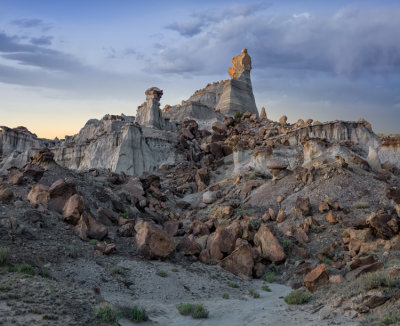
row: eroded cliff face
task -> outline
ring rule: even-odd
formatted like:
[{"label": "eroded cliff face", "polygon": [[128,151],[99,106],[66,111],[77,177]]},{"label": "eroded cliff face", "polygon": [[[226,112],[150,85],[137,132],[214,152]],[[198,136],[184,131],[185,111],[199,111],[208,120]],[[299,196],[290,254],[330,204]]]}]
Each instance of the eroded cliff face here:
[{"label": "eroded cliff face", "polygon": [[378,152],[379,157],[382,163],[387,162],[388,162],[395,165],[395,166],[400,167],[400,135],[395,135],[397,136],[388,136],[383,138],[382,141],[382,145]]},{"label": "eroded cliff face", "polygon": [[54,141],[39,138],[34,134],[30,132],[24,127],[10,128],[2,126],[0,129],[0,170],[4,171],[14,166],[22,166],[25,162],[29,161],[31,156],[39,149],[54,144]]},{"label": "eroded cliff face", "polygon": [[93,168],[102,169],[109,169],[115,172],[122,172],[133,175],[139,175],[146,171],[151,171],[156,169],[163,163],[173,164],[176,158],[174,149],[177,139],[176,135],[172,132],[159,130],[146,127],[142,127],[137,124],[120,121],[90,120],[79,134],[58,144],[51,149],[55,155],[54,160],[62,166],[76,170],[88,170]]}]

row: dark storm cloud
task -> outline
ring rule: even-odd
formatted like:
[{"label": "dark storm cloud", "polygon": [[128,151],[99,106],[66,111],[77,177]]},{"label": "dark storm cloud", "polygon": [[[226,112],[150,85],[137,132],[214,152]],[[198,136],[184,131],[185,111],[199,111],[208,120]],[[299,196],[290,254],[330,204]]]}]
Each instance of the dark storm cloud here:
[{"label": "dark storm cloud", "polygon": [[[353,6],[347,7],[329,16],[314,16],[308,13],[302,13],[284,17],[273,16],[254,5],[237,10],[230,9],[212,14],[198,12],[197,17],[203,17],[201,31],[196,33],[188,40],[184,38],[179,42],[175,42],[165,48],[152,65],[153,69],[163,73],[184,73],[186,68],[192,71],[197,62],[209,57],[209,53],[213,53],[213,60],[207,60],[206,64],[197,66],[196,71],[200,74],[211,74],[219,71],[222,64],[226,65],[226,57],[239,52],[242,48],[247,47],[253,58],[254,67],[258,69],[280,69],[290,74],[296,74],[302,71],[330,73],[336,75],[345,75],[353,77],[366,72],[382,74],[400,71],[400,11],[388,7],[371,10],[361,7]],[[191,28],[184,28],[185,22],[175,25],[182,27],[181,35],[190,34]]]},{"label": "dark storm cloud", "polygon": [[[19,42],[19,38],[14,36],[10,36],[0,32],[0,56],[6,59],[11,60],[21,65],[38,67],[39,68],[52,70],[69,72],[76,71],[80,71],[87,68],[79,62],[79,60],[72,56],[56,50],[46,48],[36,44],[24,44]],[[43,44],[43,40],[36,39],[36,43]]]},{"label": "dark storm cloud", "polygon": [[192,14],[190,21],[178,22],[174,22],[164,27],[167,29],[172,30],[177,32],[181,35],[185,37],[192,37],[196,35],[201,33],[204,29],[212,24],[231,17],[236,17],[240,16],[245,17],[251,15],[255,13],[263,10],[270,5],[263,3],[254,3],[243,5],[235,5],[230,7],[223,11],[211,10],[204,12],[197,12]]}]

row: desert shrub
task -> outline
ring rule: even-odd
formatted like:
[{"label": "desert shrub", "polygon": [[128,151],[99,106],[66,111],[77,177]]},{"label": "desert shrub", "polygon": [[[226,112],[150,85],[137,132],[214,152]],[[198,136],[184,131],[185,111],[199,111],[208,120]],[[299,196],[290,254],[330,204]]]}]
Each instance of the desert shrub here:
[{"label": "desert shrub", "polygon": [[178,273],[178,269],[176,268],[171,268],[171,271],[176,273],[177,271]]},{"label": "desert shrub", "polygon": [[0,247],[0,265],[6,265],[8,263],[9,259],[9,250],[8,248]]},{"label": "desert shrub", "polygon": [[396,324],[396,323],[400,322],[400,312],[390,312],[390,313],[384,316],[381,321],[382,321],[383,324],[388,325]]},{"label": "desert shrub", "polygon": [[46,314],[41,318],[44,320],[58,320],[58,316],[50,314]]},{"label": "desert shrub", "polygon": [[49,269],[45,268],[42,268],[40,272],[40,274],[42,277],[46,277],[46,278],[50,276],[50,272]]},{"label": "desert shrub", "polygon": [[399,284],[400,280],[400,279],[393,278],[389,277],[386,273],[382,271],[378,271],[378,272],[369,273],[362,275],[359,279],[360,284],[363,290],[366,291],[382,287],[387,288],[391,288],[395,287]]},{"label": "desert shrub", "polygon": [[234,115],[234,119],[236,120],[240,120],[241,119],[243,114],[241,112],[237,111],[236,111]]},{"label": "desert shrub", "polygon": [[262,287],[262,291],[263,290],[267,292],[271,292],[271,290],[268,285],[263,285]]},{"label": "desert shrub", "polygon": [[237,283],[233,282],[228,282],[228,286],[232,287],[233,288],[239,288],[239,285]]},{"label": "desert shrub", "polygon": [[288,304],[293,305],[297,305],[302,304],[308,302],[311,296],[311,295],[302,290],[296,290],[294,291],[293,291],[286,296],[285,295],[284,301]]},{"label": "desert shrub", "polygon": [[139,323],[148,319],[147,317],[146,310],[143,308],[139,308],[139,307],[135,305],[129,312],[129,319],[135,323]]},{"label": "desert shrub", "polygon": [[16,266],[15,264],[11,270],[13,272],[24,273],[22,274],[32,275],[32,276],[36,274],[35,270],[31,265],[27,264],[17,264]]},{"label": "desert shrub", "polygon": [[119,216],[125,219],[129,218],[128,217],[128,213],[126,212],[119,212]]},{"label": "desert shrub", "polygon": [[181,304],[177,306],[177,308],[180,314],[184,316],[189,315],[191,314],[192,308],[193,305],[188,303],[186,304]]},{"label": "desert shrub", "polygon": [[186,303],[188,304],[181,304],[177,306],[177,308],[180,314],[185,316],[190,315],[195,319],[206,318],[208,318],[209,313],[202,303],[198,304],[192,304]]},{"label": "desert shrub", "polygon": [[249,223],[249,225],[251,229],[256,231],[260,228],[261,224],[260,220],[256,219],[251,219]]},{"label": "desert shrub", "polygon": [[229,299],[229,294],[227,293],[223,293],[222,296],[223,299]]},{"label": "desert shrub", "polygon": [[331,260],[325,256],[322,256],[322,262],[325,264],[330,264],[331,262]]},{"label": "desert shrub", "polygon": [[284,240],[283,243],[283,248],[286,253],[291,249],[293,244],[292,243],[290,240]]},{"label": "desert shrub", "polygon": [[256,291],[253,289],[248,289],[249,294],[254,298],[259,298],[260,296],[260,294]]},{"label": "desert shrub", "polygon": [[106,303],[102,303],[102,304],[98,306],[93,309],[95,317],[104,323],[115,323],[120,319],[122,318],[122,314],[113,308],[110,304]]},{"label": "desert shrub", "polygon": [[98,240],[96,239],[92,239],[88,242],[92,245],[96,245],[98,242]]},{"label": "desert shrub", "polygon": [[64,248],[66,248],[67,256],[72,258],[76,258],[78,255],[78,249],[72,245],[68,245]]},{"label": "desert shrub", "polygon": [[157,273],[157,275],[164,278],[168,276],[167,272],[163,270],[159,270]]},{"label": "desert shrub", "polygon": [[194,319],[207,318],[208,318],[209,313],[207,309],[202,305],[204,304],[199,304],[195,305],[193,310],[192,312],[192,316]]},{"label": "desert shrub", "polygon": [[276,276],[275,272],[269,271],[271,272],[266,272],[265,276],[264,278],[266,282],[271,283],[275,281],[276,280]]}]

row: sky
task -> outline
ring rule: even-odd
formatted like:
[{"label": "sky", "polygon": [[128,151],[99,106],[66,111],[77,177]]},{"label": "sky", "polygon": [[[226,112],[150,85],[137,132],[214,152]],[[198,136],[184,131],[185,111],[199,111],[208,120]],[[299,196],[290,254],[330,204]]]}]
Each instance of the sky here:
[{"label": "sky", "polygon": [[230,78],[227,72],[233,56],[240,54],[241,49],[247,48],[252,60],[252,83],[258,109],[265,106],[268,118],[276,120],[285,113],[290,123],[311,118],[322,122],[332,120],[357,120],[362,117],[371,122],[375,132],[400,133],[400,0],[331,1],[311,0],[248,1],[172,0],[166,1],[106,0],[64,1],[0,0],[0,124],[10,127],[25,126],[40,137],[60,138],[77,133],[89,119],[111,114],[135,115],[137,106],[145,100],[144,92],[147,88],[155,86],[165,91],[160,106],[177,104],[208,83]]}]

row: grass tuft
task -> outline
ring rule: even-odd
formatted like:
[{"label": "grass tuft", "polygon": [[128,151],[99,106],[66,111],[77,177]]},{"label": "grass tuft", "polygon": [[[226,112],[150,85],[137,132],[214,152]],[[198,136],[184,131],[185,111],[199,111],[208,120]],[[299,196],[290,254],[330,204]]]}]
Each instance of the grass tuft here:
[{"label": "grass tuft", "polygon": [[230,286],[232,288],[239,288],[239,285],[237,283],[233,282],[228,282],[228,286]]},{"label": "grass tuft", "polygon": [[202,303],[198,304],[192,304],[186,303],[188,304],[181,304],[177,306],[177,308],[180,314],[184,316],[191,315],[193,319],[208,318],[209,313]]},{"label": "grass tuft", "polygon": [[263,285],[262,287],[262,291],[263,290],[267,292],[272,292],[269,286],[267,285]]},{"label": "grass tuft", "polygon": [[6,265],[8,263],[9,259],[9,253],[10,253],[8,248],[0,247],[0,265]]},{"label": "grass tuft", "polygon": [[265,277],[264,276],[265,281],[269,283],[273,283],[276,279],[276,275],[274,271],[273,273],[272,271],[270,272],[266,272]]},{"label": "grass tuft", "polygon": [[252,289],[248,289],[249,294],[254,298],[259,298],[260,296],[260,295],[256,290]]},{"label": "grass tuft", "polygon": [[115,323],[120,319],[122,318],[122,314],[116,310],[108,303],[104,302],[98,306],[93,309],[95,317],[104,323]]},{"label": "grass tuft", "polygon": [[293,291],[286,296],[285,296],[284,300],[287,304],[292,305],[296,305],[303,304],[307,302],[308,302],[311,297],[311,295],[302,290],[297,290]]},{"label": "grass tuft", "polygon": [[135,305],[129,312],[129,318],[132,322],[137,323],[139,323],[148,319],[146,312],[147,311],[143,308],[139,308],[139,307]]},{"label": "grass tuft", "polygon": [[14,265],[11,270],[12,272],[16,272],[25,274],[33,276],[36,274],[35,270],[31,265],[27,264],[16,264],[18,265]]},{"label": "grass tuft", "polygon": [[222,296],[223,299],[229,299],[229,294],[227,293],[223,293]]},{"label": "grass tuft", "polygon": [[164,278],[168,276],[167,272],[163,270],[159,270],[157,273],[157,275]]}]

